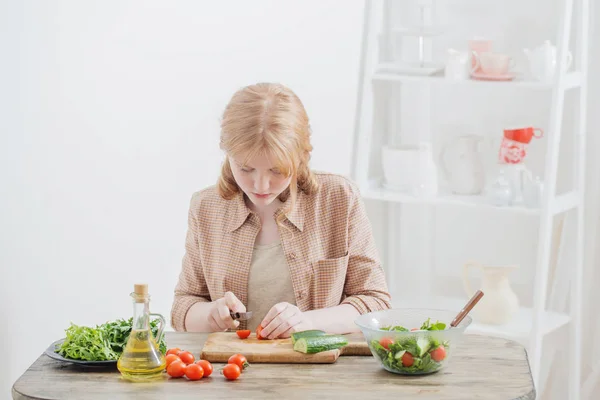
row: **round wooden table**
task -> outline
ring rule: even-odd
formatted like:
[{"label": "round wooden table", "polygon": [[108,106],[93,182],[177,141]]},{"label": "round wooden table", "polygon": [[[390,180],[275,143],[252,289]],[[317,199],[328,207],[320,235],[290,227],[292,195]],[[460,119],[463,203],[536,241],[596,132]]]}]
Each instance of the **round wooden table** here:
[{"label": "round wooden table", "polygon": [[[183,399],[196,398],[219,399],[306,399],[310,398],[353,399],[421,399],[458,400],[473,399],[490,400],[535,399],[536,394],[525,349],[518,343],[504,339],[475,335],[466,335],[463,342],[456,347],[454,355],[445,369],[433,374],[421,376],[407,376],[397,375],[383,370],[372,356],[342,356],[333,364],[272,364],[254,363],[236,381],[227,381],[219,373],[220,364],[214,364],[214,372],[210,377],[195,381],[166,378],[148,383],[132,383],[122,380],[116,367],[104,368],[87,368],[54,360],[43,354],[30,367],[13,385],[12,394],[14,399],[130,399],[134,398],[153,399]],[[198,356],[208,335],[204,333],[181,333],[167,332],[168,347],[178,347],[191,351]]]}]

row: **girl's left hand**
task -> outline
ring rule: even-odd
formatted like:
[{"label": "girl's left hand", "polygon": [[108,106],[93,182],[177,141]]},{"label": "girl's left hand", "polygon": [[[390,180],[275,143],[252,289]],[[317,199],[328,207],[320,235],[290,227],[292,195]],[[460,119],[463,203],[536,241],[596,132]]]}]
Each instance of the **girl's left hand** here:
[{"label": "girl's left hand", "polygon": [[268,339],[285,338],[289,338],[293,332],[297,332],[314,329],[313,324],[305,313],[301,312],[298,307],[286,302],[276,304],[272,307],[263,320],[261,324],[262,327],[261,336]]}]

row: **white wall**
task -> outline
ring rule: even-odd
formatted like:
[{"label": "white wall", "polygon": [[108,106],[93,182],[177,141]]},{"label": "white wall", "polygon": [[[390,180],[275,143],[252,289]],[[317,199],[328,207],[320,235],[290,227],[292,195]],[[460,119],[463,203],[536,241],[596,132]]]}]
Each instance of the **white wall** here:
[{"label": "white wall", "polygon": [[1,244],[0,249],[2,312],[0,398],[7,396],[12,383],[52,341],[62,337],[69,323],[94,324],[131,315],[130,293],[134,282],[147,281],[153,298],[151,308],[167,317],[183,253],[188,203],[192,192],[215,182],[221,159],[218,143],[219,118],[226,103],[236,88],[259,81],[279,81],[291,87],[303,100],[311,118],[314,135],[313,167],[349,174],[363,1],[332,1],[292,2],[264,1],[205,2],[121,1],[88,2],[74,1],[15,1],[2,5],[0,27],[3,31],[0,69],[9,94],[2,97],[0,195]]},{"label": "white wall", "polygon": [[[150,284],[153,311],[168,316],[182,255],[188,203],[192,192],[215,182],[221,157],[217,144],[220,113],[231,95],[238,87],[258,81],[279,81],[292,87],[305,103],[312,121],[314,136],[313,167],[345,174],[349,173],[362,18],[362,0],[285,2],[269,1],[202,2],[114,1],[26,1],[0,2],[0,89],[0,127],[0,294],[1,328],[0,399],[7,395],[13,382],[51,342],[61,337],[69,323],[94,324],[131,314],[129,293],[134,282],[145,281]],[[440,215],[438,237],[455,236],[453,243],[438,242],[436,262],[445,274],[459,267],[470,245],[489,225],[477,224],[477,233],[465,231],[467,216],[459,210]],[[527,238],[536,231],[528,222],[506,220],[523,235],[494,245],[494,240],[482,244],[470,255],[485,262],[520,262],[524,267],[516,279],[526,283],[535,252]],[[464,31],[488,28],[494,35],[511,26],[492,19],[502,11],[471,8],[474,2],[452,0],[456,16],[465,20]],[[520,1],[501,3],[523,24],[550,34],[558,0],[550,1],[543,17],[527,21]],[[517,28],[500,42],[512,50],[535,44],[546,36],[520,40]],[[438,124],[454,116],[461,122],[473,115],[467,110],[442,109],[438,104]],[[369,203],[382,254],[380,205]],[[485,115],[486,109],[462,92],[454,107],[475,107]],[[541,121],[546,116],[543,102],[539,102],[533,119]],[[410,250],[417,240],[403,236],[403,249]],[[407,252],[405,266],[415,262],[417,255]],[[497,133],[492,126],[485,134],[491,136]],[[449,39],[460,40],[460,33]]]}]

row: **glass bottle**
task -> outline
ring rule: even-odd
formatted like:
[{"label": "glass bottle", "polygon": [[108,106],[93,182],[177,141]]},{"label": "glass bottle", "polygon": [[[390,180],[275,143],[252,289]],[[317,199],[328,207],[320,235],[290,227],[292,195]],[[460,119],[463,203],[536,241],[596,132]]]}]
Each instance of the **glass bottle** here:
[{"label": "glass bottle", "polygon": [[496,179],[490,186],[488,190],[488,195],[494,205],[499,206],[512,206],[515,200],[515,193],[510,182],[505,175],[505,171],[501,169]]},{"label": "glass bottle", "polygon": [[[165,320],[163,316],[159,314],[151,314],[149,311],[149,305],[150,297],[147,284],[134,284],[134,292],[130,294],[133,299],[133,312],[132,329],[125,347],[117,363],[117,368],[125,379],[133,381],[145,381],[160,378],[163,374],[166,364],[164,355],[160,352],[158,344],[162,336],[165,325]],[[157,317],[160,321],[160,325],[155,339],[153,336],[150,325],[150,316]]]}]

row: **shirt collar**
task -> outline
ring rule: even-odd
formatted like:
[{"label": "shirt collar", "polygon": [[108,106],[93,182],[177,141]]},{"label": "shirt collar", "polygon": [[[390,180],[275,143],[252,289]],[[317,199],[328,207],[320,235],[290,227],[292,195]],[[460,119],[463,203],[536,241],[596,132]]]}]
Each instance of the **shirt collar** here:
[{"label": "shirt collar", "polygon": [[[231,201],[233,206],[229,210],[226,217],[227,231],[231,233],[239,228],[245,223],[252,211],[247,206],[244,199],[244,193],[240,190]],[[299,191],[294,208],[286,214],[285,220],[286,219],[300,231],[303,231],[304,219],[305,194],[301,191]],[[291,202],[291,197],[288,196],[288,198],[274,215],[277,216],[287,208],[288,208]]]}]

